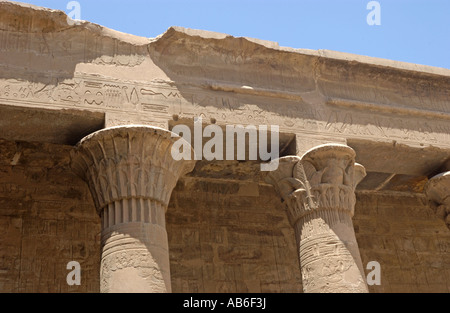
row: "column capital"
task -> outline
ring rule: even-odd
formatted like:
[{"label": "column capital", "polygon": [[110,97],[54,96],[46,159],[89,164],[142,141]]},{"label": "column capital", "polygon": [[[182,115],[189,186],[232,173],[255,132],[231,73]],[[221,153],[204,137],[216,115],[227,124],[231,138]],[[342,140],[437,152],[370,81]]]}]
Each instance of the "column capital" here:
[{"label": "column capital", "polygon": [[435,212],[438,217],[444,220],[448,228],[450,229],[450,171],[448,172],[442,173],[430,179],[425,188],[425,192],[427,196],[430,206]]},{"label": "column capital", "polygon": [[87,136],[76,146],[71,156],[72,160],[71,165],[74,172],[88,182],[99,215],[109,205],[115,202],[132,199],[155,200],[167,208],[171,193],[179,178],[193,170],[196,161],[175,161],[171,154],[171,148],[174,142],[183,139],[169,131],[156,127],[134,125],[115,127],[104,129]]},{"label": "column capital", "polygon": [[278,170],[268,173],[266,181],[272,184],[286,204],[290,221],[294,225],[300,219],[314,210],[327,209],[332,209],[347,212],[353,218],[356,199],[354,194],[356,187],[366,175],[364,167],[355,162],[356,153],[353,149],[345,145],[337,144],[325,144],[312,149],[305,153],[302,157],[290,156],[279,159],[279,165]]}]

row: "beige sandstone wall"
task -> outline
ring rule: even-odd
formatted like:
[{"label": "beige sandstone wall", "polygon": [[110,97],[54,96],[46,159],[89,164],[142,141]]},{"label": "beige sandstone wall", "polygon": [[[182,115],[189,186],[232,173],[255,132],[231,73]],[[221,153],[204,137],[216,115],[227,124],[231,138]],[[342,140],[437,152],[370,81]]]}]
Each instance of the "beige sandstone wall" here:
[{"label": "beige sandstone wall", "polygon": [[[99,239],[100,229],[99,219],[96,215],[90,193],[86,185],[68,168],[70,147],[44,144],[17,143],[0,140],[0,292],[99,292],[99,271],[100,249]],[[78,261],[82,269],[82,285],[78,287],[69,287],[65,279],[69,272],[66,267],[69,261]]]},{"label": "beige sandstone wall", "polygon": [[[369,289],[381,292],[414,291],[450,291],[449,231],[426,204],[423,196],[412,194],[421,191],[430,174],[448,171],[448,157],[450,149],[449,70],[321,50],[317,51],[279,47],[276,43],[175,27],[153,40],[120,33],[88,22],[69,27],[65,13],[0,0],[0,138],[61,144],[73,144],[86,135],[104,127],[141,123],[168,129],[171,119],[185,121],[200,116],[207,122],[213,119],[218,125],[235,124],[280,125],[280,130],[297,138],[297,155],[322,143],[346,143],[357,151],[358,161],[366,167],[368,177],[360,190],[408,190],[412,193],[392,196],[359,192],[354,224],[363,262],[378,261],[382,266],[382,286]],[[295,292],[302,290],[294,234],[273,187],[235,180],[238,175],[225,169],[211,179],[198,165],[197,173],[181,180],[174,192],[167,216],[173,288],[173,292],[247,292]],[[100,225],[88,187],[69,168],[69,146],[0,141],[0,291],[29,292],[99,291]],[[69,288],[66,283],[66,263],[73,260],[81,262],[83,286]],[[249,176],[244,164],[244,175],[261,182],[259,173]]]},{"label": "beige sandstone wall", "polygon": [[[87,185],[71,172],[68,166],[70,146],[0,141],[0,292],[99,292],[100,226]],[[167,217],[167,228],[169,237],[173,292],[302,292],[293,228],[289,224],[272,187],[239,181],[204,180],[188,177],[179,182],[173,194]],[[354,224],[364,266],[371,261],[379,261],[382,267],[382,286],[370,287],[371,292],[450,292],[450,234],[442,220],[436,218],[421,196],[394,196],[359,193]],[[66,264],[73,260],[80,262],[82,269],[82,287],[69,287],[66,283]]]}]

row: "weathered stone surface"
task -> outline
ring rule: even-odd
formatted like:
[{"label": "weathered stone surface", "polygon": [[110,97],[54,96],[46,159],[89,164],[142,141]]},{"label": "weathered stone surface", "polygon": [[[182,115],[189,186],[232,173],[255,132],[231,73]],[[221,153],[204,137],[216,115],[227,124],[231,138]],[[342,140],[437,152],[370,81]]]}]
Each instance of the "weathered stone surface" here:
[{"label": "weathered stone surface", "polygon": [[[194,171],[178,181],[169,178],[168,189],[175,187],[175,191],[149,199],[142,195],[157,192],[144,183],[129,186],[122,181],[106,184],[120,178],[133,179],[123,167],[110,164],[114,170],[96,180],[93,166],[80,167],[91,172],[91,191],[96,183],[102,187],[89,194],[89,187],[70,170],[69,162],[70,146],[86,135],[106,127],[129,125],[147,125],[169,130],[176,124],[192,124],[193,118],[202,117],[205,125],[278,125],[280,129],[280,156],[305,154],[308,150],[323,144],[337,143],[347,145],[356,151],[356,162],[364,164],[368,174],[353,193],[357,166],[342,175],[344,188],[332,187],[342,166],[334,159],[333,174],[321,176],[332,184],[320,183],[310,189],[321,207],[331,206],[339,219],[345,221],[347,238],[354,246],[353,227],[360,250],[350,248],[352,256],[361,255],[363,267],[372,260],[381,263],[382,286],[369,286],[370,292],[450,292],[449,231],[437,214],[447,220],[442,205],[446,200],[425,186],[433,186],[433,175],[450,171],[450,70],[322,50],[318,51],[280,47],[276,43],[172,26],[158,38],[144,38],[117,32],[89,22],[70,23],[63,12],[7,1],[0,2],[0,192],[0,292],[97,292],[100,285],[100,246],[106,247],[102,278],[139,275],[159,277],[160,291],[169,286],[176,292],[299,292],[310,287],[311,275],[302,283],[294,231],[289,223],[308,218],[303,192],[295,193],[298,211],[293,210],[290,219],[281,209],[280,198],[273,187],[265,183],[257,161],[199,161]],[[65,282],[67,262],[78,260],[82,267],[82,285],[69,287]],[[139,254],[114,252],[123,240],[140,248]],[[142,221],[132,223],[133,215],[123,213],[138,203],[144,214]],[[305,174],[314,181],[320,174],[305,168]],[[152,272],[161,258],[165,270]],[[163,227],[167,207],[167,240]],[[310,164],[321,167],[313,155]],[[337,216],[319,216],[329,222]],[[153,242],[148,238],[161,238],[153,249]],[[432,199],[430,208],[424,192]],[[141,287],[121,285],[128,290]],[[102,221],[95,212],[95,208],[103,215]],[[142,194],[132,187],[142,186]]]},{"label": "weathered stone surface", "polygon": [[[25,144],[1,140],[0,148],[0,219],[0,291],[5,292],[98,292],[100,287],[100,239],[101,225],[87,185],[71,171],[69,164],[71,147],[43,144]],[[185,177],[175,188],[170,201],[166,221],[168,234],[172,292],[216,292],[226,288],[240,292],[302,292],[302,288],[294,230],[290,225],[286,213],[280,210],[281,203],[273,187],[263,184],[259,186],[260,196],[252,201],[252,206],[248,207],[244,194],[218,194],[218,189],[198,191],[193,187],[198,179]],[[370,292],[449,292],[450,274],[448,260],[450,256],[450,233],[442,220],[436,217],[422,195],[358,192],[353,223],[364,267],[369,261],[378,261],[381,265],[381,286],[369,286]],[[240,267],[244,262],[246,271],[256,273],[251,279],[238,276],[215,257],[220,246],[232,248],[238,245],[275,253],[275,264],[272,257],[250,260],[233,259],[227,266]],[[74,260],[79,261],[82,267],[82,285],[69,287],[66,283],[67,263]],[[277,223],[262,222],[249,224],[239,222],[239,214],[247,210],[268,216],[269,221],[280,219]],[[267,281],[265,270],[276,272],[277,281]],[[84,201],[65,196],[75,194],[74,190],[79,190]],[[16,166],[11,165],[15,155],[22,152]],[[224,187],[228,182],[222,181]]]},{"label": "weathered stone surface", "polygon": [[432,178],[428,183],[426,187],[426,194],[429,200],[429,203],[431,207],[436,213],[437,216],[443,220],[450,229],[450,172],[446,172],[438,175]]},{"label": "weathered stone surface", "polygon": [[279,169],[267,175],[267,182],[272,183],[283,200],[290,221],[295,230],[303,282],[304,292],[368,292],[358,246],[355,236],[352,221],[356,201],[355,192],[356,186],[366,175],[364,167],[355,163],[355,151],[347,146],[330,144],[317,147],[307,152],[302,158],[296,157],[287,157],[279,160],[280,164]]},{"label": "weathered stone surface", "polygon": [[167,234],[165,227],[165,215],[172,191],[180,177],[194,169],[195,161],[177,161],[172,158],[172,147],[175,141],[180,140],[167,130],[145,126],[129,126],[127,127],[114,127],[97,132],[84,138],[73,151],[71,168],[88,183],[98,212],[102,221],[102,239],[101,292],[121,293],[126,292],[171,292],[169,256]]},{"label": "weathered stone surface", "polygon": [[[433,212],[428,206],[426,200],[423,195],[376,194],[365,192],[357,193],[357,202],[353,221],[363,263],[365,265],[372,261],[378,261],[381,266],[381,285],[368,286],[371,293],[389,293],[393,292],[410,293],[431,293],[435,292],[448,293],[448,268],[450,233],[444,223]],[[436,272],[440,272],[440,278],[437,277]]]},{"label": "weathered stone surface", "polygon": [[[31,106],[52,109],[71,108],[106,113],[106,127],[133,123],[154,125],[165,128],[174,114],[183,119],[202,115],[206,119],[215,119],[218,124],[257,124],[280,125],[282,131],[319,139],[329,142],[351,139],[394,141],[413,147],[428,146],[450,149],[449,138],[449,70],[322,50],[317,51],[279,47],[276,43],[246,38],[236,38],[223,34],[173,27],[159,37],[151,39],[124,34],[87,22],[71,26],[67,24],[67,17],[62,12],[2,1],[0,5],[1,18],[0,99],[2,104]],[[40,31],[43,36],[31,36]]]},{"label": "weathered stone surface", "polygon": [[[100,232],[101,226],[87,185],[70,170],[70,153],[73,147],[67,146],[6,141],[0,140],[0,274],[0,291],[19,293],[50,293],[85,292],[94,293],[99,291]],[[70,261],[79,261],[82,271],[81,286],[69,286],[65,280],[69,272],[66,268]]]},{"label": "weathered stone surface", "polygon": [[[254,190],[244,193],[245,188],[229,188],[230,182],[217,180],[211,182],[213,188],[198,190],[197,183],[201,178],[186,177],[176,186],[171,199],[167,215],[167,226],[171,264],[173,292],[227,292],[302,292],[301,274],[299,270],[294,231],[290,225],[285,212],[278,209],[280,202],[272,187],[265,185],[258,185],[259,197],[253,197]],[[191,283],[195,281],[197,289],[193,289]],[[239,186],[246,186],[243,181]]]}]

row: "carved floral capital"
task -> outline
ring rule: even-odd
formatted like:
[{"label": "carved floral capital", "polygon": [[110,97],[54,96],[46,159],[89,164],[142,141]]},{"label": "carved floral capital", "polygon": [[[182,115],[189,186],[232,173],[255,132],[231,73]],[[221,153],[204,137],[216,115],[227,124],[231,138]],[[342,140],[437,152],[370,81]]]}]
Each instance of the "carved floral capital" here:
[{"label": "carved floral capital", "polygon": [[85,137],[76,147],[72,154],[72,170],[85,180],[86,180],[92,193],[97,210],[100,214],[104,208],[113,203],[129,199],[155,200],[167,209],[172,190],[181,176],[193,170],[196,161],[175,161],[171,154],[171,149],[174,142],[182,139],[178,137],[173,137],[171,132],[160,128],[145,126],[122,126],[102,130]]},{"label": "carved floral capital", "polygon": [[450,229],[450,171],[448,172],[442,173],[430,179],[426,186],[425,190],[430,206],[435,212],[438,217],[444,220],[448,228]]},{"label": "carved floral capital", "polygon": [[356,152],[348,146],[335,144],[327,144],[315,148],[305,153],[302,157],[294,156],[280,158],[278,170],[268,174],[266,180],[273,185],[287,206],[289,219],[293,225],[301,218],[313,210],[329,209],[346,211],[353,217],[356,199],[355,194],[356,187],[366,175],[365,169],[362,165],[355,163]]}]

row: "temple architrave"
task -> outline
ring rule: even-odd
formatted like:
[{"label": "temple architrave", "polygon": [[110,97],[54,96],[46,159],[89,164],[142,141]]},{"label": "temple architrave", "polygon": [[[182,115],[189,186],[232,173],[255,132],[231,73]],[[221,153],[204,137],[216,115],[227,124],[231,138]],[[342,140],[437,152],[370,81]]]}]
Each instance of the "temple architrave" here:
[{"label": "temple architrave", "polygon": [[[173,26],[156,38],[144,38],[118,32],[89,22],[70,20],[64,12],[0,0],[0,293],[42,292],[259,293],[343,293],[450,292],[450,70],[324,50],[311,50],[280,47],[277,43]],[[78,264],[80,283],[70,284],[72,268],[67,264]],[[243,139],[229,129],[244,130]]]}]

